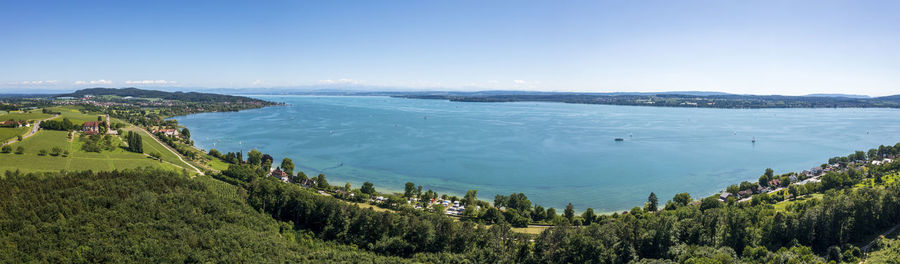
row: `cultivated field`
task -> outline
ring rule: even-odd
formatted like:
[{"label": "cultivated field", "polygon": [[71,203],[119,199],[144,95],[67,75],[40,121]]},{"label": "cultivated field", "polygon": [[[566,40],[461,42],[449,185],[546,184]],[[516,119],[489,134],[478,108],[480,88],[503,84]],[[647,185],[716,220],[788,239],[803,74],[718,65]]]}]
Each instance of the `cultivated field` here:
[{"label": "cultivated field", "polygon": [[149,134],[144,131],[133,126],[129,126],[131,127],[121,129],[121,131],[119,131],[120,135],[124,135],[128,131],[134,131],[140,134],[143,143],[144,153],[150,153],[157,152],[161,154],[161,159],[165,161],[191,170],[189,166],[185,163],[180,160],[179,157],[170,151],[164,146],[158,142]]},{"label": "cultivated field", "polygon": [[62,120],[63,118],[67,118],[76,124],[80,124],[84,122],[91,121],[97,121],[98,116],[102,116],[99,114],[85,114],[80,111],[78,107],[70,106],[65,107],[49,107],[48,110],[61,113],[59,120]]},{"label": "cultivated field", "polygon": [[24,135],[28,130],[29,132],[30,127],[20,127],[18,128],[0,128],[0,143],[5,142],[9,140],[14,138],[19,135]]},{"label": "cultivated field", "polygon": [[[129,152],[120,148],[113,151],[104,151],[100,153],[86,152],[81,150],[82,142],[76,137],[70,142],[66,137],[67,132],[42,130],[35,135],[15,144],[10,145],[14,150],[20,146],[25,148],[24,154],[16,154],[12,153],[0,154],[0,171],[13,170],[19,170],[23,172],[40,172],[66,170],[110,170],[151,166],[181,171],[182,168],[168,163],[154,160],[143,154]],[[69,151],[70,155],[66,157],[62,155],[54,156],[49,155],[42,156],[38,155],[39,150],[44,149],[49,152],[54,146]],[[160,148],[155,142],[151,143],[144,139],[145,150],[150,149],[153,144]],[[122,142],[117,137],[117,141]]]},{"label": "cultivated field", "polygon": [[10,112],[0,111],[0,121],[4,121],[12,119],[15,120],[35,120],[44,119],[52,116],[53,115],[43,113],[39,110],[34,110],[30,113],[26,113],[21,111],[16,111]]}]

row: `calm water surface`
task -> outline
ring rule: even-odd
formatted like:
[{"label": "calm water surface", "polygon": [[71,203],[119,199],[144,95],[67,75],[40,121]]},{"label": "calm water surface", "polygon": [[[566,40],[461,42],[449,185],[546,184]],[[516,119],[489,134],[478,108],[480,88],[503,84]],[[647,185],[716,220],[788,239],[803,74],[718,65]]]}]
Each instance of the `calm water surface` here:
[{"label": "calm water surface", "polygon": [[580,211],[588,207],[603,211],[624,210],[643,203],[650,192],[656,192],[662,203],[678,192],[689,192],[694,198],[710,195],[731,184],[746,180],[755,181],[769,166],[779,173],[803,170],[822,163],[831,157],[900,141],[900,111],[893,109],[766,109],[746,110],[645,107],[542,103],[472,103],[375,97],[256,96],[262,99],[285,103],[289,105],[226,113],[204,113],[176,118],[190,129],[197,146],[206,149],[215,148],[223,152],[256,149],[276,157],[276,166],[283,157],[289,157],[308,175],[325,174],[334,186],[349,182],[356,188],[364,181],[373,182],[378,190],[401,190],[407,180],[442,193],[463,194],[469,189],[478,189],[481,199],[490,200],[498,193],[523,192],[536,204],[562,209],[570,201]]}]

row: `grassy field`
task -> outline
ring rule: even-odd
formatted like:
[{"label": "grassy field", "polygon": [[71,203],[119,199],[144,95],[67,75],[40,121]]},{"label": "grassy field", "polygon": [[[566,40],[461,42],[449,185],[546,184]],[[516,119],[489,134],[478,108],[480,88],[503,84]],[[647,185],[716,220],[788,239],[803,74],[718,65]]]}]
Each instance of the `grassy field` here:
[{"label": "grassy field", "polygon": [[813,193],[813,194],[800,197],[800,198],[794,200],[790,200],[779,202],[775,204],[774,203],[774,208],[778,211],[785,211],[787,207],[789,205],[809,200],[813,200],[820,199],[825,195],[821,193]]},{"label": "grassy field", "polygon": [[81,112],[79,107],[69,106],[65,107],[51,107],[47,109],[56,112],[61,112],[59,119],[66,118],[70,119],[73,123],[78,124],[89,121],[97,121],[98,116],[101,116],[101,114],[85,114]]},{"label": "grassy field", "polygon": [[205,163],[210,167],[212,168],[220,171],[225,170],[229,167],[229,163],[227,163],[215,157],[209,156],[207,153],[206,157],[207,157],[209,161]]},{"label": "grassy field", "polygon": [[0,128],[0,143],[5,142],[9,140],[14,138],[19,135],[23,135],[32,128],[30,127],[20,127],[18,128]]},{"label": "grassy field", "polygon": [[40,110],[34,110],[30,113],[25,113],[21,111],[5,112],[0,112],[0,121],[4,121],[12,119],[17,120],[36,120],[43,119],[53,116],[51,115],[42,113]]},{"label": "grassy field", "polygon": [[551,226],[528,226],[530,227],[520,228],[512,228],[510,229],[514,232],[520,233],[537,235],[539,234],[550,227]]},{"label": "grassy field", "polygon": [[151,135],[133,126],[123,129],[119,132],[121,136],[128,131],[133,131],[138,133],[141,135],[144,149],[144,153],[148,153],[147,154],[155,152],[160,153],[161,159],[167,162],[186,168],[190,170],[190,166],[180,160],[178,156],[173,153],[154,139]]},{"label": "grassy field", "polygon": [[365,203],[361,203],[355,202],[346,201],[346,202],[357,205],[359,207],[364,209],[368,208],[372,208],[374,211],[381,212],[393,212],[395,211],[383,208],[373,205]]},{"label": "grassy field", "polygon": [[[66,170],[107,170],[133,168],[150,166],[181,171],[183,168],[154,160],[143,154],[129,152],[119,148],[113,151],[104,151],[100,153],[84,152],[80,148],[83,143],[77,137],[70,142],[66,137],[67,132],[42,130],[35,135],[10,146],[15,150],[19,145],[25,148],[25,154],[0,154],[0,171],[13,170],[20,170],[24,172],[40,172]],[[69,157],[45,155],[39,157],[38,150],[45,149],[49,151],[54,147],[59,147],[70,152]]]},{"label": "grassy field", "polygon": [[855,185],[854,184],[854,188],[862,187],[866,186],[870,187],[881,186],[887,185],[899,180],[900,180],[900,172],[897,172],[892,174],[886,175],[882,177],[882,182],[881,184],[877,184],[875,183],[875,179],[866,179]]}]

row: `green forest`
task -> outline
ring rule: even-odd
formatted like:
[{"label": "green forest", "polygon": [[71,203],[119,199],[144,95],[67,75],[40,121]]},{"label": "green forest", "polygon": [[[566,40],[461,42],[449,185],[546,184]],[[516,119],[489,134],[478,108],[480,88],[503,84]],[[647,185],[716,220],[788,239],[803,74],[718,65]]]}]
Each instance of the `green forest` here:
[{"label": "green forest", "polygon": [[36,174],[19,174],[9,171],[0,182],[0,192],[7,194],[6,198],[0,200],[0,263],[186,263],[217,262],[274,263],[278,262],[337,263],[352,263],[364,260],[370,263],[402,263],[410,260],[379,255],[349,246],[317,239],[313,233],[295,228],[291,223],[277,221],[257,211],[246,202],[246,191],[206,177],[191,179],[187,175],[159,169],[136,169],[110,172],[67,172]]},{"label": "green forest", "polygon": [[[701,203],[679,202],[661,211],[633,210],[626,214],[608,216],[584,226],[558,225],[534,236],[512,232],[510,226],[503,222],[488,226],[469,221],[457,221],[445,216],[418,210],[376,211],[322,195],[296,184],[285,184],[272,177],[266,177],[258,165],[234,164],[220,174],[193,177],[168,170],[140,169],[106,172],[6,173],[0,184],[0,190],[12,198],[0,200],[0,258],[8,262],[73,262],[360,262],[391,263],[414,262],[437,263],[743,263],[850,263],[859,261],[863,255],[857,245],[900,220],[900,184],[894,182],[882,185],[832,189],[825,192],[821,200],[811,200],[781,211],[766,203],[728,203],[706,198]],[[889,259],[898,242],[884,238],[874,246],[873,260]]]}]

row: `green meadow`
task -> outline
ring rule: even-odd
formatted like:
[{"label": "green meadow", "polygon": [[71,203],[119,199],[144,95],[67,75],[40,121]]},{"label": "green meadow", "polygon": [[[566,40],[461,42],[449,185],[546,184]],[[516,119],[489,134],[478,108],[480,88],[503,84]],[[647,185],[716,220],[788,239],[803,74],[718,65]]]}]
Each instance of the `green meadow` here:
[{"label": "green meadow", "polygon": [[30,127],[20,127],[18,128],[0,128],[0,142],[5,142],[9,140],[14,138],[19,135],[24,135],[28,130],[29,132]]},{"label": "green meadow", "polygon": [[[13,112],[0,111],[0,122],[10,120],[36,120],[43,119],[53,116],[51,115],[42,113],[40,110],[34,110],[30,113],[19,111],[11,111]],[[0,142],[5,142],[16,137],[16,136],[23,135],[28,131],[29,131],[30,127],[21,127],[17,128],[0,128]]]},{"label": "green meadow", "polygon": [[78,124],[89,121],[96,121],[101,114],[88,114],[82,113],[80,107],[70,106],[63,107],[50,107],[46,109],[53,111],[61,113],[59,119],[66,118],[70,119],[73,123]]},{"label": "green meadow", "polygon": [[151,153],[156,152],[161,154],[161,159],[167,162],[186,168],[190,170],[190,166],[180,160],[178,156],[170,151],[164,146],[155,140],[151,135],[147,133],[143,130],[135,128],[134,126],[130,126],[130,127],[119,130],[120,135],[124,135],[128,131],[133,131],[139,133],[142,139],[144,149],[144,153],[148,154]]},{"label": "green meadow", "polygon": [[205,156],[209,159],[207,163],[211,168],[222,171],[228,169],[228,168],[230,164],[223,161],[215,157],[214,157],[207,155]]},{"label": "green meadow", "polygon": [[12,119],[15,120],[35,120],[44,119],[52,116],[53,115],[43,113],[39,110],[34,110],[29,113],[24,112],[20,111],[14,111],[10,112],[0,111],[0,121],[4,121]]},{"label": "green meadow", "polygon": [[[81,151],[83,143],[78,137],[77,132],[72,141],[68,140],[64,131],[57,131],[41,130],[35,135],[17,143],[10,145],[14,150],[21,146],[25,149],[23,154],[8,153],[0,155],[0,171],[11,170],[20,170],[24,172],[40,172],[66,170],[105,170],[124,169],[149,166],[181,171],[182,167],[176,166],[169,163],[155,160],[143,154],[129,152],[121,148],[117,148],[112,151],[105,151],[98,153]],[[70,152],[68,156],[63,155],[53,156],[48,154],[44,156],[37,155],[43,149],[49,152],[54,146]],[[154,142],[149,142],[145,139],[145,150],[163,147]],[[118,144],[122,144],[120,139],[116,136],[115,140]]]}]

